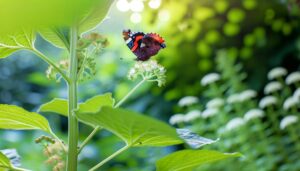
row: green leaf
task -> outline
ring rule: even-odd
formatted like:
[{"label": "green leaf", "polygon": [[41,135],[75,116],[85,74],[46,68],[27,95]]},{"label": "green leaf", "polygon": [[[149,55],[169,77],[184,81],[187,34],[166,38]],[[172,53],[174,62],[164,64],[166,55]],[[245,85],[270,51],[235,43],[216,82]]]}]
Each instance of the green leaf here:
[{"label": "green leaf", "polygon": [[233,157],[239,157],[242,155],[238,153],[223,153],[215,151],[205,150],[183,150],[171,154],[157,161],[156,165],[157,169],[157,171],[191,171],[196,168],[204,164],[221,160]]},{"label": "green leaf", "polygon": [[69,48],[69,44],[67,36],[64,33],[62,29],[52,28],[41,28],[43,29],[39,29],[39,31],[38,31],[42,37],[53,45],[59,48]]},{"label": "green leaf", "polygon": [[115,134],[126,142],[130,146],[165,146],[179,144],[184,143],[178,136],[175,129],[166,124],[162,122],[139,113],[137,113],[127,110],[116,108],[106,107],[102,107],[100,111],[95,113],[77,113],[78,119],[85,122],[93,125],[102,127],[110,131]]},{"label": "green leaf", "polygon": [[2,171],[1,168],[7,168],[11,169],[12,167],[12,166],[9,159],[1,152],[0,153],[0,171]]},{"label": "green leaf", "polygon": [[[108,106],[113,107],[114,103],[114,100],[111,93],[105,93],[107,94],[99,95],[95,96],[87,100],[83,103],[79,104],[79,112],[86,113],[95,112],[99,111],[102,106]],[[62,99],[56,98],[51,101],[40,106],[40,107],[38,110],[38,112],[52,112],[57,113],[64,116],[68,117],[68,102],[66,99]]]},{"label": "green leaf", "polygon": [[51,101],[44,104],[40,106],[40,109],[39,107],[38,112],[52,112],[68,117],[68,101],[65,99],[56,98],[52,100]]},{"label": "green leaf", "polygon": [[35,40],[35,36],[34,32],[30,29],[22,29],[18,31],[11,34],[0,36],[0,58],[4,58],[19,50],[29,48],[31,48]]},{"label": "green leaf", "polygon": [[42,130],[48,133],[52,134],[52,132],[48,122],[46,118],[45,119],[42,115],[36,114],[38,113],[29,112],[20,107],[12,105],[0,104],[0,129],[4,129],[25,130],[31,130],[35,129]]},{"label": "green leaf", "polygon": [[79,33],[83,33],[90,30],[94,28],[103,21],[104,17],[105,18],[110,7],[113,2],[113,0],[100,0],[102,1],[98,1],[94,6],[94,8],[87,12],[85,16],[83,17],[79,23]]}]

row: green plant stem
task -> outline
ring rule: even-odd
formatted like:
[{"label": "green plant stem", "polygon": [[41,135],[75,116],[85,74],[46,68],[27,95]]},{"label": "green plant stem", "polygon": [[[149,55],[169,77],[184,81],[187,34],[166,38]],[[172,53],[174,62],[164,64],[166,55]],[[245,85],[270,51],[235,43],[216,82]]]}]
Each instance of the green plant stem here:
[{"label": "green plant stem", "polygon": [[99,168],[104,164],[112,159],[121,153],[125,151],[129,148],[130,148],[130,145],[127,145],[125,146],[114,153],[99,163],[92,168],[88,170],[90,171],[94,171]]},{"label": "green plant stem", "polygon": [[48,57],[35,48],[33,47],[32,49],[28,49],[31,51],[43,60],[53,67],[56,71],[60,73],[60,74],[68,84],[70,81],[70,80],[67,76],[53,61]]},{"label": "green plant stem", "polygon": [[94,128],[94,129],[89,135],[83,142],[79,148],[78,151],[78,155],[80,153],[85,146],[93,137],[101,128],[102,127],[98,126]]},{"label": "green plant stem", "polygon": [[[147,79],[143,79],[125,96],[113,107],[116,108],[120,106],[135,92],[146,80]],[[81,145],[78,151],[78,155],[81,152],[84,147],[92,138],[101,128],[102,127],[98,126],[94,128],[94,129],[84,141]]]},{"label": "green plant stem", "polygon": [[77,158],[78,134],[79,130],[78,129],[78,121],[76,117],[74,112],[77,108],[77,69],[78,61],[76,56],[77,38],[77,30],[76,26],[71,28],[70,49],[70,59],[69,76],[70,80],[68,84],[69,101],[68,106],[69,106],[68,121],[68,145],[67,166],[67,171],[77,171]]},{"label": "green plant stem", "polygon": [[147,80],[145,79],[144,79],[140,81],[131,91],[118,102],[114,107],[117,108],[123,104],[137,89]]}]

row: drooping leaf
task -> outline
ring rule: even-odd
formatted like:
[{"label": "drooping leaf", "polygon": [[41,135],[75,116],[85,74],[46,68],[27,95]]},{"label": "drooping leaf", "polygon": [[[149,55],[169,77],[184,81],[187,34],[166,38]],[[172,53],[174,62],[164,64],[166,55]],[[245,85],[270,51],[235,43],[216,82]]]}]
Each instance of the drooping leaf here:
[{"label": "drooping leaf", "polygon": [[203,137],[202,137],[195,133],[190,131],[189,129],[176,129],[177,132],[180,138],[182,138],[191,148],[196,149],[197,149],[205,145],[211,144],[216,142],[219,140],[213,140]]},{"label": "drooping leaf", "polygon": [[93,8],[89,11],[87,11],[85,15],[84,15],[79,23],[79,33],[83,33],[90,30],[94,28],[103,21],[104,17],[105,18],[110,7],[113,2],[113,0],[102,0],[95,3],[94,8]]},{"label": "drooping leaf", "polygon": [[22,49],[31,48],[35,40],[35,34],[32,29],[21,29],[11,34],[0,36],[0,58],[4,58],[7,57],[13,53],[17,51]]},{"label": "drooping leaf", "polygon": [[78,119],[85,122],[95,126],[99,126],[110,131],[125,141],[128,145],[133,146],[165,146],[183,143],[183,142],[178,136],[175,129],[164,123],[160,121],[144,115],[142,114],[123,109],[107,107],[102,107],[100,111],[95,113],[77,113]]},{"label": "drooping leaf", "polygon": [[4,129],[25,130],[34,130],[32,129],[42,130],[46,132],[51,134],[52,132],[48,122],[46,118],[43,117],[43,116],[33,112],[29,112],[20,107],[12,105],[0,104],[0,129]]},{"label": "drooping leaf", "polygon": [[51,101],[44,104],[40,106],[40,109],[39,107],[38,112],[52,112],[68,117],[68,101],[65,99],[56,98],[52,100]]},{"label": "drooping leaf", "polygon": [[64,33],[63,29],[58,29],[60,28],[51,27],[53,28],[42,28],[38,31],[42,37],[53,45],[59,48],[69,48],[69,43],[68,36],[66,34],[68,33]]},{"label": "drooping leaf", "polygon": [[[95,96],[87,100],[83,103],[80,103],[79,106],[79,110],[77,111],[84,113],[97,112],[103,106],[108,106],[112,107],[114,103],[114,100],[111,93],[105,93],[107,94],[99,95]],[[52,112],[60,114],[64,116],[68,117],[68,102],[66,99],[62,99],[56,98],[55,99],[40,106],[40,107],[38,110],[38,112]]]},{"label": "drooping leaf", "polygon": [[233,157],[239,157],[242,155],[238,153],[223,153],[215,151],[205,150],[183,150],[181,151],[175,152],[157,161],[156,165],[157,169],[157,171],[192,171],[193,169],[198,167],[204,164],[221,160]]}]

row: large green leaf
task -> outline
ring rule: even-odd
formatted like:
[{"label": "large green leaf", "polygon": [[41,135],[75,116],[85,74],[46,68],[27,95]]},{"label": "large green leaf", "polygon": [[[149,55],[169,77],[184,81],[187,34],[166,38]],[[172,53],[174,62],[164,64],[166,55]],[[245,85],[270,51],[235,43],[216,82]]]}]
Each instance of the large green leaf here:
[{"label": "large green leaf", "polygon": [[0,129],[4,129],[25,130],[31,130],[35,129],[42,130],[46,132],[51,134],[52,132],[48,122],[46,118],[45,119],[42,115],[36,114],[38,113],[29,112],[20,107],[12,105],[0,104]]},{"label": "large green leaf", "polygon": [[0,37],[0,58],[4,58],[19,50],[29,48],[31,48],[33,43],[34,43],[35,37],[35,33],[30,29],[21,29],[13,33],[1,36]]},{"label": "large green leaf", "polygon": [[[102,106],[108,106],[112,107],[114,104],[114,100],[111,93],[105,93],[107,94],[99,95],[95,96],[87,100],[83,103],[80,103],[79,106],[79,112],[85,113],[90,112],[95,112],[99,111]],[[68,102],[66,99],[62,99],[56,98],[55,99],[40,106],[40,107],[38,110],[38,112],[52,112],[60,114],[67,117],[68,115]]]},{"label": "large green leaf", "polygon": [[223,153],[215,151],[205,150],[183,150],[171,154],[157,161],[156,165],[157,169],[157,171],[191,171],[195,168],[208,163],[217,161],[233,157],[239,157],[242,155],[238,153]]},{"label": "large green leaf", "polygon": [[113,2],[113,0],[100,0],[102,1],[98,1],[95,5],[94,3],[94,8],[93,8],[84,15],[79,23],[79,33],[82,33],[90,30],[94,28],[99,24],[101,23],[104,18],[105,18],[110,7]]},{"label": "large green leaf", "polygon": [[42,37],[53,45],[60,48],[69,48],[69,43],[68,36],[64,33],[63,29],[59,29],[54,27],[50,28],[42,28],[38,31]]},{"label": "large green leaf", "polygon": [[4,170],[4,168],[8,168],[6,169],[10,168],[11,170],[12,166],[9,159],[1,152],[0,153],[0,171]]},{"label": "large green leaf", "polygon": [[78,119],[85,122],[95,126],[99,126],[104,128],[110,131],[115,134],[126,142],[130,146],[165,146],[183,143],[183,142],[178,136],[175,129],[164,123],[142,114],[123,109],[108,107],[102,107],[100,111],[95,113],[77,113]]}]

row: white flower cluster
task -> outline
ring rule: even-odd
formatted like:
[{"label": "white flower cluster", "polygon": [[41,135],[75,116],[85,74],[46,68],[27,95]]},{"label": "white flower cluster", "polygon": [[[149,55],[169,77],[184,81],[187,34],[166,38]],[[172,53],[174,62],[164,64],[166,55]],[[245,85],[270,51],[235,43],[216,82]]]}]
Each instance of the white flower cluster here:
[{"label": "white flower cluster", "polygon": [[244,117],[245,121],[249,121],[253,119],[265,117],[263,116],[265,115],[263,110],[259,109],[253,109],[249,110],[249,111],[245,113]]},{"label": "white flower cluster", "polygon": [[169,120],[169,123],[173,125],[182,123],[187,122],[191,122],[201,117],[201,111],[197,110],[193,110],[191,111],[186,114],[176,114],[172,116]]},{"label": "white flower cluster", "polygon": [[286,81],[286,84],[289,85],[299,82],[300,82],[300,72],[299,71],[295,71],[297,72],[294,72],[288,75],[285,81]]},{"label": "white flower cluster", "polygon": [[269,71],[268,75],[268,79],[271,80],[285,76],[287,74],[287,70],[284,68],[280,67],[276,67]]},{"label": "white flower cluster", "polygon": [[265,94],[269,94],[273,93],[282,89],[283,87],[281,83],[277,81],[273,81],[269,83],[265,86],[264,91]]},{"label": "white flower cluster", "polygon": [[204,86],[211,84],[219,80],[220,80],[221,77],[220,76],[218,73],[211,73],[206,75],[202,78],[201,83],[201,85]]},{"label": "white flower cluster", "polygon": [[199,102],[198,98],[194,96],[188,96],[181,98],[178,103],[178,104],[180,107],[189,106],[195,104]]},{"label": "white flower cluster", "polygon": [[144,80],[151,81],[156,81],[158,84],[158,86],[161,86],[165,84],[166,78],[165,73],[166,75],[166,69],[162,66],[157,63],[158,62],[154,60],[151,60],[147,61],[143,61],[145,62],[137,61],[133,68],[131,68],[128,74],[128,78],[131,80],[135,80],[137,77],[141,76]]},{"label": "white flower cluster", "polygon": [[213,108],[208,108],[203,111],[201,116],[203,117],[201,118],[208,118],[216,115],[219,111],[219,109]]},{"label": "white flower cluster", "polygon": [[247,90],[246,90],[240,93],[230,95],[227,99],[227,102],[230,104],[242,102],[244,102],[253,98],[257,96],[257,92],[253,90],[249,89]]},{"label": "white flower cluster", "polygon": [[224,101],[222,98],[215,98],[207,102],[206,107],[207,108],[219,108],[223,106],[225,102]]},{"label": "white flower cluster", "polygon": [[263,109],[269,106],[274,105],[278,103],[278,99],[274,96],[267,96],[263,98],[262,98],[259,103],[259,107]]},{"label": "white flower cluster", "polygon": [[298,105],[299,101],[295,96],[290,96],[292,97],[289,97],[284,101],[283,106],[284,110],[288,110],[292,108],[293,107]]},{"label": "white flower cluster", "polygon": [[284,129],[288,126],[292,124],[297,123],[299,119],[298,116],[292,115],[290,115],[285,117],[281,120],[280,125],[280,129],[284,130],[282,129]]},{"label": "white flower cluster", "polygon": [[239,117],[235,118],[231,120],[226,124],[225,129],[226,131],[230,131],[238,128],[242,126],[246,123],[244,119]]},{"label": "white flower cluster", "polygon": [[300,88],[298,88],[294,91],[293,96],[296,100],[300,101]]}]

